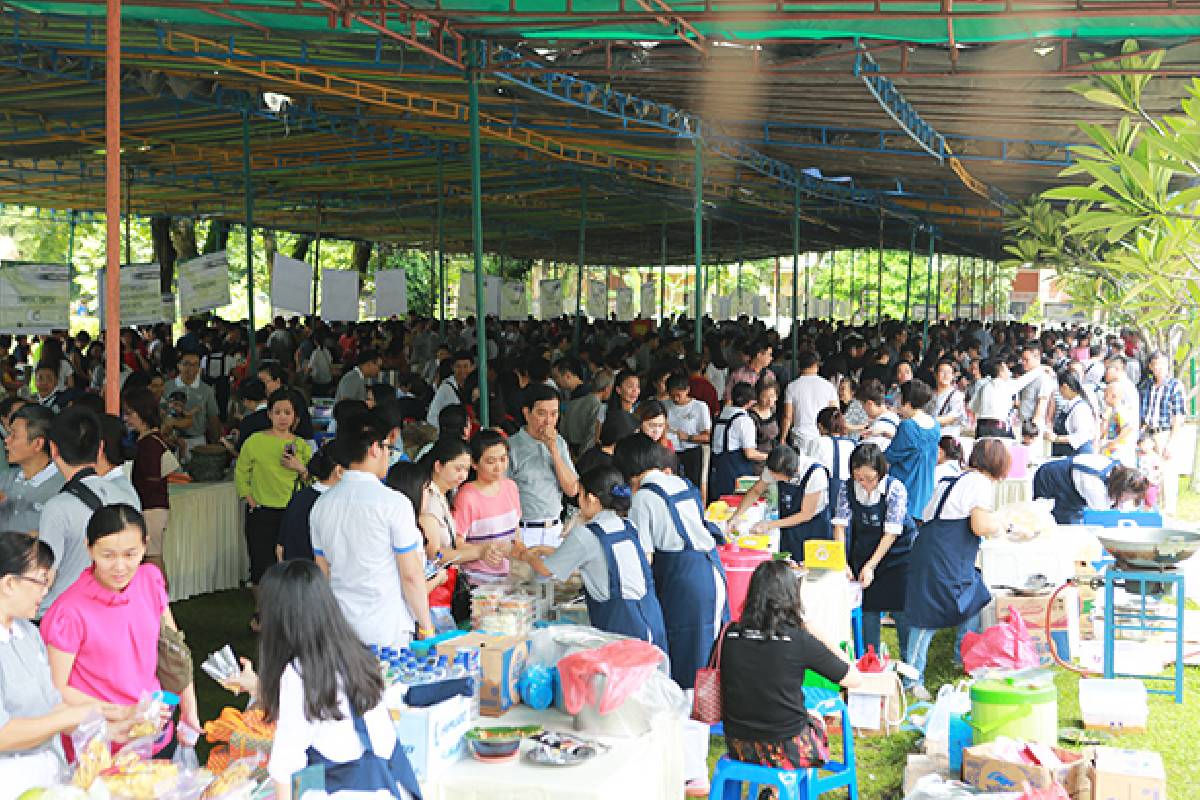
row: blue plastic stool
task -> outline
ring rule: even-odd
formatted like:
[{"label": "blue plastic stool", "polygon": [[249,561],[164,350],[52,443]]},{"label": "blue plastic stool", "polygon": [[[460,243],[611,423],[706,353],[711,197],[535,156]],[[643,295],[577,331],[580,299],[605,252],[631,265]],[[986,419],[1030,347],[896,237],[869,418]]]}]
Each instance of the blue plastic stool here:
[{"label": "blue plastic stool", "polygon": [[860,606],[853,609],[851,613],[852,632],[854,642],[855,658],[859,658],[865,654],[865,648],[863,640],[862,619],[862,608]]},{"label": "blue plastic stool", "polygon": [[806,707],[823,715],[840,714],[843,743],[843,762],[830,761],[820,768],[801,770],[778,769],[736,761],[725,756],[719,760],[711,784],[709,800],[741,800],[743,790],[749,786],[748,800],[756,800],[760,787],[773,786],[779,790],[780,800],[817,800],[823,793],[843,787],[848,788],[850,800],[858,800],[856,764],[854,753],[853,735],[847,708],[838,693],[813,687],[805,689]]}]

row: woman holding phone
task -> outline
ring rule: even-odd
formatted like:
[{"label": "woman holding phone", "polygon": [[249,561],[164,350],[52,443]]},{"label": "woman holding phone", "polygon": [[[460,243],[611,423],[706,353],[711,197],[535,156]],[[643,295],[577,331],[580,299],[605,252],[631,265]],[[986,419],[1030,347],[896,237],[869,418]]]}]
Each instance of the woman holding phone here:
[{"label": "woman holding phone", "polygon": [[[296,489],[308,478],[306,466],[312,454],[310,445],[295,434],[297,416],[292,395],[287,389],[278,389],[268,397],[267,413],[272,427],[253,434],[242,444],[236,466],[235,475],[237,492],[247,503],[245,533],[250,561],[252,586],[256,589],[264,573],[275,561],[275,547],[286,507]],[[256,630],[258,614],[249,623]]]}]

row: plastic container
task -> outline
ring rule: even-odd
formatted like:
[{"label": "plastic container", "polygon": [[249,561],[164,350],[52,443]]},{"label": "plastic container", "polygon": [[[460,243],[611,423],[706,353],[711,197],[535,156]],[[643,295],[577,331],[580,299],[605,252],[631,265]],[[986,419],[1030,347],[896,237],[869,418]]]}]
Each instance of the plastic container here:
[{"label": "plastic container", "polygon": [[1147,692],[1143,683],[1136,679],[1118,679],[1084,678],[1079,681],[1079,699],[1084,727],[1088,729],[1127,730],[1145,730],[1148,719]]},{"label": "plastic container", "polygon": [[990,742],[1002,736],[1021,741],[1055,745],[1057,741],[1057,692],[1052,683],[1034,683],[1013,678],[1004,678],[979,681],[971,686],[970,691],[972,709],[970,722],[975,745]]},{"label": "plastic container", "polygon": [[738,620],[744,606],[751,576],[759,564],[772,558],[771,552],[764,550],[741,549],[736,545],[723,545],[718,547],[718,554],[726,573],[727,583],[727,596],[732,620]]},{"label": "plastic container", "polygon": [[1029,542],[1013,542],[1006,538],[984,539],[981,543],[979,555],[980,570],[985,583],[990,587],[1023,587],[1030,576],[1037,574],[1044,575],[1053,586],[1059,586],[1075,575],[1075,557],[1081,546],[1079,538],[1068,535],[1039,537]]}]

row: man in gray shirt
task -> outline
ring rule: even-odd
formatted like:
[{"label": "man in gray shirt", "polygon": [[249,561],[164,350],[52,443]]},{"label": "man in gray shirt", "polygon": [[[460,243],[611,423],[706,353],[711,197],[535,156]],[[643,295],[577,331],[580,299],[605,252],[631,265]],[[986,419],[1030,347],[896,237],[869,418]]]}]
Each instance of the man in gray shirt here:
[{"label": "man in gray shirt", "polygon": [[141,511],[141,502],[136,494],[127,483],[106,480],[95,473],[101,442],[101,423],[94,411],[77,406],[68,408],[51,422],[49,434],[51,456],[66,482],[62,491],[46,502],[39,523],[39,536],[54,552],[56,574],[55,579],[39,609],[39,617],[74,582],[91,563],[86,540],[86,530],[94,509],[72,491],[88,497],[100,505],[127,504]]},{"label": "man in gray shirt", "polygon": [[561,543],[563,496],[575,497],[578,491],[578,479],[573,467],[566,442],[556,431],[559,412],[559,399],[555,390],[545,385],[532,385],[526,390],[523,411],[527,425],[509,440],[510,458],[509,475],[518,487],[521,505],[521,538],[526,546],[543,546],[556,547]]},{"label": "man in gray shirt", "polygon": [[[1057,381],[1053,376],[1048,374],[1027,385],[1019,394],[1019,415],[1022,422],[1032,422],[1040,433],[1049,427],[1048,413],[1049,401],[1057,389]],[[1040,345],[1036,342],[1031,342],[1022,347],[1020,360],[1024,373],[1040,369],[1042,365],[1042,353]]]},{"label": "man in gray shirt", "polygon": [[65,480],[50,457],[48,433],[55,414],[43,406],[25,405],[15,412],[10,424],[10,433],[5,442],[10,467],[0,473],[0,531],[37,532],[44,504],[60,491]]},{"label": "man in gray shirt", "polygon": [[183,391],[185,395],[185,412],[190,418],[190,424],[178,430],[180,435],[187,443],[190,449],[205,444],[210,436],[214,442],[219,438],[220,430],[219,411],[214,390],[200,379],[200,354],[195,352],[185,352],[180,355],[178,366],[180,375],[167,386],[164,397],[176,391]]},{"label": "man in gray shirt", "polygon": [[382,359],[378,352],[373,350],[364,350],[359,354],[356,366],[341,377],[335,393],[335,403],[344,399],[365,400],[367,392],[366,388],[369,383],[374,383],[380,373],[382,365]]}]

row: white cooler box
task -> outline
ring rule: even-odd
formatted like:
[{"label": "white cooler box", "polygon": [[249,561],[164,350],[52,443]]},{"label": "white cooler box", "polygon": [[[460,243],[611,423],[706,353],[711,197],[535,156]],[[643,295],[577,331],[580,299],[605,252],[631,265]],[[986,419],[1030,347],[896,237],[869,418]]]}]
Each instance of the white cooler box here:
[{"label": "white cooler box", "polygon": [[1053,535],[1042,536],[1027,542],[1013,542],[1004,537],[983,539],[981,545],[978,562],[984,581],[989,587],[1006,586],[1019,588],[1025,585],[1027,579],[1034,574],[1044,575],[1052,585],[1060,585],[1078,574],[1077,563],[1097,559],[1102,551],[1091,528],[1084,526],[1059,526]]}]

